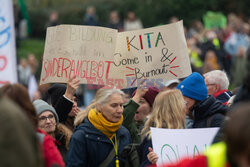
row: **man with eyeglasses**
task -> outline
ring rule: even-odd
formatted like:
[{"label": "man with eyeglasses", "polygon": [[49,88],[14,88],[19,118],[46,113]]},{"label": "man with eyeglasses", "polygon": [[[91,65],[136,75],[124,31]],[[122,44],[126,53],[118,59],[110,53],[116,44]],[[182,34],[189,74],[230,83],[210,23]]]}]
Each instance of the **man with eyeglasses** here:
[{"label": "man with eyeglasses", "polygon": [[205,83],[207,87],[208,91],[208,95],[213,95],[214,97],[215,98],[225,105],[226,105],[229,100],[233,95],[231,91],[228,91],[229,81],[227,76],[225,72],[220,70],[215,70],[208,72],[204,74],[203,75],[205,79]]}]

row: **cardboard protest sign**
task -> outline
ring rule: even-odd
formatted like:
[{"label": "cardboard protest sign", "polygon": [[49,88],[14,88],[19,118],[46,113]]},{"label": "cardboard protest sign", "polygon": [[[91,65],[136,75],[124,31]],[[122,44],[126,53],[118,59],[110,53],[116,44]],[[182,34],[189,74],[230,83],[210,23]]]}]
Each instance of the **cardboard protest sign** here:
[{"label": "cardboard protest sign", "polygon": [[113,57],[115,50],[117,30],[107,28],[88,26],[66,25],[62,25],[54,27],[49,27],[47,30],[45,48],[44,52],[43,61],[40,84],[55,82],[59,82],[66,83],[70,77],[70,76],[75,75],[81,80],[81,83],[90,83],[98,85],[105,85],[106,79],[109,78],[110,66],[113,61]]},{"label": "cardboard protest sign", "polygon": [[140,85],[141,80],[146,79],[155,86],[159,86],[161,82],[168,80],[187,77],[191,72],[190,62],[185,38],[184,34],[183,25],[182,21],[167,25],[133,31],[124,32],[118,33],[117,40],[116,50],[114,56],[114,61],[111,72],[111,76],[114,78],[119,78],[123,80],[123,87],[129,88],[130,87],[136,87]]},{"label": "cardboard protest sign", "polygon": [[137,87],[142,80],[146,79],[155,86],[160,85],[162,81],[185,77],[191,74],[191,70],[187,47],[183,27],[182,21],[168,25],[139,30],[119,33],[115,30],[106,28],[96,27],[68,25],[64,25],[48,28],[47,32],[41,79],[40,83],[59,82],[66,82],[71,75],[75,75],[81,79],[81,83],[100,85],[106,85],[108,89],[113,87],[122,88]]},{"label": "cardboard protest sign", "polygon": [[203,16],[203,20],[204,22],[205,28],[209,29],[212,28],[225,28],[227,24],[227,20],[226,16],[219,12],[213,12],[209,11]]},{"label": "cardboard protest sign", "polygon": [[158,165],[163,164],[173,163],[176,162],[181,159],[187,157],[194,157],[194,156],[202,154],[210,145],[219,128],[213,128],[191,129],[167,129],[155,128],[151,128],[152,141],[153,147],[154,152],[158,155],[159,158],[157,162]]}]

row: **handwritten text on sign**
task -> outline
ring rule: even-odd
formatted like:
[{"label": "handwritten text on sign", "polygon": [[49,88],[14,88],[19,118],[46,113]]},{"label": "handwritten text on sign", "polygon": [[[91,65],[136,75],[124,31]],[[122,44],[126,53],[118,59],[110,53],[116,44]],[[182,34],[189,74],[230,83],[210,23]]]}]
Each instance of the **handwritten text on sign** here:
[{"label": "handwritten text on sign", "polygon": [[[126,87],[134,87],[138,86],[135,81],[139,79],[161,79],[164,81],[178,78],[182,78],[187,76],[191,73],[191,69],[190,64],[186,42],[183,29],[182,21],[176,23],[167,25],[150,28],[141,30],[118,33],[117,40],[116,51],[114,55],[114,67],[112,65],[111,76],[115,78],[122,78],[126,83]],[[132,84],[125,81],[132,80]]]},{"label": "handwritten text on sign", "polygon": [[82,26],[66,25],[59,25],[61,26],[51,27],[47,29],[46,41],[41,78],[41,83],[56,82],[66,82],[70,76],[75,75],[80,79],[81,79],[81,83],[87,83],[87,81],[90,81],[97,85],[99,84],[106,85],[106,81],[109,77],[110,70],[110,66],[113,62],[113,57],[115,49],[117,31],[112,29],[97,27]]},{"label": "handwritten text on sign", "polygon": [[192,129],[169,129],[151,128],[152,140],[153,148],[154,152],[158,155],[159,159],[157,162],[157,164],[169,163],[173,163],[185,157],[193,157],[197,155],[201,155],[210,145],[214,137],[218,130],[218,128],[214,128]]},{"label": "handwritten text on sign", "polygon": [[191,73],[190,63],[183,29],[182,20],[180,22],[168,25],[150,28],[136,31],[132,31],[119,33],[115,30],[106,28],[85,26],[63,25],[52,27],[47,29],[46,41],[41,78],[41,84],[51,82],[66,82],[70,76],[75,75],[81,79],[81,83],[100,85],[105,85],[111,87],[115,86],[121,88],[136,87],[140,80],[146,79],[154,82],[154,84],[160,85],[159,83],[167,80],[186,77]]}]

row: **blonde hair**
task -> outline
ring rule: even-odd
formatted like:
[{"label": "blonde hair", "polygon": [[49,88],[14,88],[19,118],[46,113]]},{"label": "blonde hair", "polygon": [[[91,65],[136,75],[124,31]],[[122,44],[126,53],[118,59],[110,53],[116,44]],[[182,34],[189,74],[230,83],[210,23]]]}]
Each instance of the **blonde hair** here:
[{"label": "blonde hair", "polygon": [[124,99],[124,92],[119,89],[113,88],[115,89],[99,89],[96,94],[95,99],[93,100],[89,106],[87,106],[85,110],[81,112],[78,113],[75,119],[74,124],[76,126],[78,126],[87,116],[90,110],[96,107],[97,105],[98,104],[102,106],[104,104],[108,102],[111,95],[116,94],[120,94]]},{"label": "blonde hair", "polygon": [[172,89],[174,90],[169,90],[159,93],[156,98],[153,104],[152,112],[149,117],[149,118],[146,122],[144,127],[141,133],[142,141],[147,135],[149,140],[151,137],[150,127],[162,128],[175,129],[180,129],[185,128],[185,104],[184,99],[180,91],[176,89]]}]

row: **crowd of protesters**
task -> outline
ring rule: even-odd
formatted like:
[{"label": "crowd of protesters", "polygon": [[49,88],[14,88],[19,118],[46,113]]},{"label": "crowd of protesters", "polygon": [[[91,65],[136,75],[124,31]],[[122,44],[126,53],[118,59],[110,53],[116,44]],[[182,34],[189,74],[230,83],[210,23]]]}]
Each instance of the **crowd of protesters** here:
[{"label": "crowd of protesters", "polygon": [[[249,18],[242,18],[234,14],[227,14],[227,24],[222,28],[211,28],[207,29],[205,25],[199,20],[193,19],[188,27],[184,25],[185,34],[192,68],[193,72],[197,72],[203,74],[213,70],[224,70],[230,82],[230,88],[236,88],[240,86],[246,73],[246,51],[248,47],[250,39],[250,27]],[[110,11],[108,20],[106,24],[100,24],[99,19],[98,12],[94,6],[90,6],[86,8],[86,13],[83,18],[81,24],[79,21],[79,24],[91,26],[101,26],[116,29],[120,32],[142,29],[143,27],[143,21],[138,17],[134,11],[129,11],[122,21],[119,11],[114,10]],[[39,88],[38,84],[41,70],[41,62],[38,63],[35,57],[40,55],[35,56],[32,54],[27,55],[27,59],[23,58],[19,60],[18,70],[19,82],[23,84],[28,88],[30,96],[35,99],[40,97],[44,98],[46,90],[44,86]],[[87,87],[83,85],[78,88],[80,97],[78,104],[85,107],[90,104],[96,92],[96,90],[85,88]],[[46,24],[45,27],[60,25],[59,17],[60,17],[57,11],[52,11]],[[179,21],[180,18],[173,16],[168,21],[168,23],[173,23]]]},{"label": "crowd of protesters", "polygon": [[[250,31],[249,24],[233,14],[229,14],[227,26],[223,29],[212,29],[206,30],[200,21],[194,20],[190,28],[186,30],[186,36],[193,73],[187,77],[179,80],[172,80],[162,84],[161,88],[143,86],[135,90],[104,89],[100,88],[97,92],[80,85],[80,80],[74,76],[70,78],[66,84],[58,84],[37,86],[36,77],[39,65],[32,54],[28,55],[28,60],[22,59],[18,67],[19,83],[15,84],[6,84],[0,88],[0,120],[2,131],[0,142],[1,148],[0,154],[2,158],[1,166],[21,166],[32,167],[36,166],[57,167],[81,167],[85,166],[92,167],[104,166],[102,167],[154,166],[159,159],[152,146],[150,127],[173,129],[220,127],[219,131],[215,137],[212,145],[204,155],[200,155],[194,158],[187,158],[175,164],[164,166],[173,167],[181,166],[185,167],[202,166],[218,166],[243,167],[250,166],[250,126],[248,122],[250,118],[250,56],[249,39]],[[112,11],[107,26],[122,31],[134,30],[143,28],[141,20],[137,18],[134,12],[129,12],[126,20],[122,24],[117,11]],[[82,24],[95,26],[100,24],[94,7],[89,7],[83,20]],[[85,104],[84,109],[78,107],[79,95],[91,94]],[[58,16],[54,11],[50,25],[56,25]],[[169,22],[176,22],[179,18],[173,17]],[[229,90],[230,85],[235,88],[234,92]]]},{"label": "crowd of protesters", "polygon": [[[2,133],[6,135],[5,140],[1,140],[1,148],[8,148],[4,157],[12,157],[1,162],[6,166],[15,166],[17,161],[20,166],[109,166],[150,166],[157,163],[158,157],[152,147],[150,127],[173,129],[198,128],[221,127],[214,140],[214,143],[206,154],[197,156],[193,159],[188,158],[172,166],[207,166],[211,163],[216,163],[221,158],[225,158],[224,165],[244,167],[250,164],[249,159],[250,131],[248,121],[250,117],[250,99],[249,72],[234,98],[232,107],[228,107],[228,101],[234,96],[227,90],[228,82],[224,85],[222,76],[226,76],[224,71],[215,70],[203,75],[195,72],[180,82],[176,87],[172,87],[161,91],[154,87],[148,87],[139,88],[134,91],[130,100],[124,105],[125,92],[118,89],[99,89],[96,94],[91,104],[82,111],[76,106],[77,96],[76,90],[79,85],[79,80],[73,77],[68,81],[67,86],[60,84],[55,84],[48,89],[49,98],[47,102],[40,99],[31,102],[27,89],[21,84],[7,84],[0,88],[0,103],[2,103],[0,111],[2,127],[6,130]],[[215,157],[213,149],[218,151],[219,156]],[[8,134],[5,127],[12,132]],[[10,115],[4,115],[4,111]],[[209,158],[213,157],[212,162]]]}]

